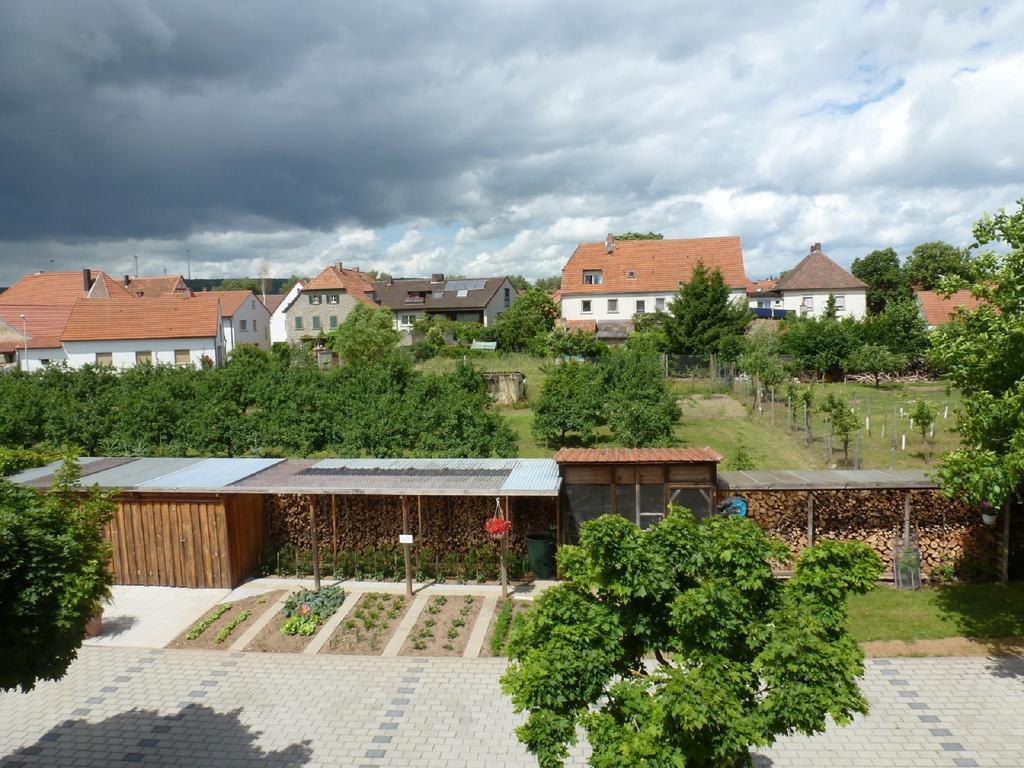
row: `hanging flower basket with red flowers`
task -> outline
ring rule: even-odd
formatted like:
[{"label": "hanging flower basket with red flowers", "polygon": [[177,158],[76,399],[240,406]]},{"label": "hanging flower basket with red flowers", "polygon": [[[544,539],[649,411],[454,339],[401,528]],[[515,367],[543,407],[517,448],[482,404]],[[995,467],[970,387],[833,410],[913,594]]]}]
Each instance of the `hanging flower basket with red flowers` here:
[{"label": "hanging flower basket with red flowers", "polygon": [[490,537],[494,539],[499,539],[503,538],[510,533],[512,529],[512,525],[510,521],[496,515],[485,522],[485,530]]}]

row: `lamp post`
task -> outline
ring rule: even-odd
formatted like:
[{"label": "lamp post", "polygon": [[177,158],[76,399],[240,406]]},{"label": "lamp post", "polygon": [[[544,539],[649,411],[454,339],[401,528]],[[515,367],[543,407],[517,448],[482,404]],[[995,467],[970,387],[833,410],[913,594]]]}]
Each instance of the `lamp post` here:
[{"label": "lamp post", "polygon": [[28,371],[28,347],[27,324],[26,316],[23,313],[19,315],[23,325],[24,358],[23,359],[23,370]]}]

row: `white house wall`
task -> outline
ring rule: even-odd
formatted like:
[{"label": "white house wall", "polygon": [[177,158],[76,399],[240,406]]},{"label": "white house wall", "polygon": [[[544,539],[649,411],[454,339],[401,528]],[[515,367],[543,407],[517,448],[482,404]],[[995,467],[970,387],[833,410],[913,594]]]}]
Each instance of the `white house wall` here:
[{"label": "white house wall", "polygon": [[[66,355],[63,348],[33,348],[29,347],[27,358],[23,348],[17,350],[19,365],[24,370],[33,371],[42,369],[51,364],[58,364],[66,361]],[[27,360],[27,367],[25,364],[24,360]]]},{"label": "white house wall", "polygon": [[[263,349],[269,348],[271,341],[270,321],[271,315],[259,299],[255,295],[241,304],[232,316],[223,318],[222,322],[226,349],[229,353],[236,344],[250,344]],[[241,321],[245,321],[245,330],[243,330]]]},{"label": "white house wall", "polygon": [[288,341],[288,320],[286,312],[289,307],[296,299],[300,292],[302,287],[300,283],[295,283],[273,314],[269,318],[270,338],[270,343],[283,343]]},{"label": "white house wall", "polygon": [[[563,294],[561,300],[561,317],[566,320],[594,320],[598,321],[619,320],[631,320],[636,313],[636,302],[642,300],[645,304],[645,313],[649,314],[659,310],[657,302],[661,298],[664,302],[663,311],[668,311],[670,303],[676,292],[658,292],[617,294],[613,293]],[[735,300],[745,300],[745,290],[730,291],[730,297]],[[608,299],[618,299],[618,312],[608,312]],[[586,300],[591,301],[591,312],[584,312],[582,303]]]},{"label": "white house wall", "polygon": [[506,279],[485,307],[483,314],[483,324],[488,327],[492,326],[496,321],[499,315],[507,309],[505,302],[505,290],[508,289],[510,299],[509,306],[516,301],[518,297],[518,293],[513,285]]},{"label": "white house wall", "polygon": [[69,367],[78,369],[86,365],[95,365],[97,353],[112,352],[112,363],[114,368],[130,368],[136,366],[136,352],[151,352],[152,364],[175,364],[175,350],[189,350],[190,361],[197,367],[201,366],[201,360],[204,355],[213,361],[217,360],[217,341],[214,337],[202,338],[86,341],[67,341],[63,344]]},{"label": "white house wall", "polygon": [[[866,314],[866,291],[859,289],[854,290],[818,291],[784,291],[781,308],[785,310],[792,310],[798,315],[803,314],[801,310],[804,304],[804,298],[809,297],[812,302],[812,310],[806,314],[818,317],[823,315],[829,296],[843,297],[845,301],[845,308],[842,312],[837,311],[837,317],[851,317],[858,320],[864,318]],[[780,308],[774,304],[773,308]]]}]

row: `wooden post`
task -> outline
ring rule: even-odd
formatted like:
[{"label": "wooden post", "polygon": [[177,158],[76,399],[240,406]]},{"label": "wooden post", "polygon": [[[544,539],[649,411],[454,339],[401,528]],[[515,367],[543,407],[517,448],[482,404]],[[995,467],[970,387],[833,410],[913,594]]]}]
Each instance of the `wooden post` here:
[{"label": "wooden post", "polygon": [[1010,544],[1012,498],[1008,498],[1004,501],[1003,510],[1003,529],[1001,553],[1000,583],[1005,585],[1008,581],[1008,571]]},{"label": "wooden post", "polygon": [[337,551],[338,547],[337,528],[337,497],[333,493],[331,497],[332,523],[332,565],[333,566],[335,578],[337,574]]},{"label": "wooden post", "polygon": [[417,509],[418,523],[416,535],[418,537],[423,535],[422,501],[422,496],[418,494],[417,499]]},{"label": "wooden post", "polygon": [[808,491],[807,508],[807,534],[808,546],[813,546],[814,542],[814,495],[813,491]]},{"label": "wooden post", "polygon": [[316,514],[316,503],[314,497],[310,497],[309,510],[310,516],[311,538],[311,548],[312,564],[314,584],[314,591],[320,592],[320,573],[318,553],[318,542]]},{"label": "wooden post", "polygon": [[904,549],[909,546],[910,528],[911,494],[910,490],[906,490],[904,498],[903,545]]},{"label": "wooden post", "polygon": [[[406,585],[406,594],[407,598],[413,597],[412,576],[411,544],[405,542],[403,545]],[[403,534],[410,535],[409,513],[407,497],[404,494],[401,498],[402,502],[403,528]]]}]

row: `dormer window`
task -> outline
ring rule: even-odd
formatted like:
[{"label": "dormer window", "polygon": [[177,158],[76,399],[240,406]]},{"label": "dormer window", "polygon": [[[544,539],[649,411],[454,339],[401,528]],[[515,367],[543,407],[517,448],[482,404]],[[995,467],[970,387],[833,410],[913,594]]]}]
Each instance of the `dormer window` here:
[{"label": "dormer window", "polygon": [[327,294],[327,304],[339,304],[340,298],[340,294],[337,293]]},{"label": "dormer window", "polygon": [[626,274],[627,274],[627,278],[631,279],[635,279],[636,277],[636,271],[634,270],[628,270]]},{"label": "dormer window", "polygon": [[598,285],[602,284],[602,270],[585,270],[583,273],[583,285]]}]

